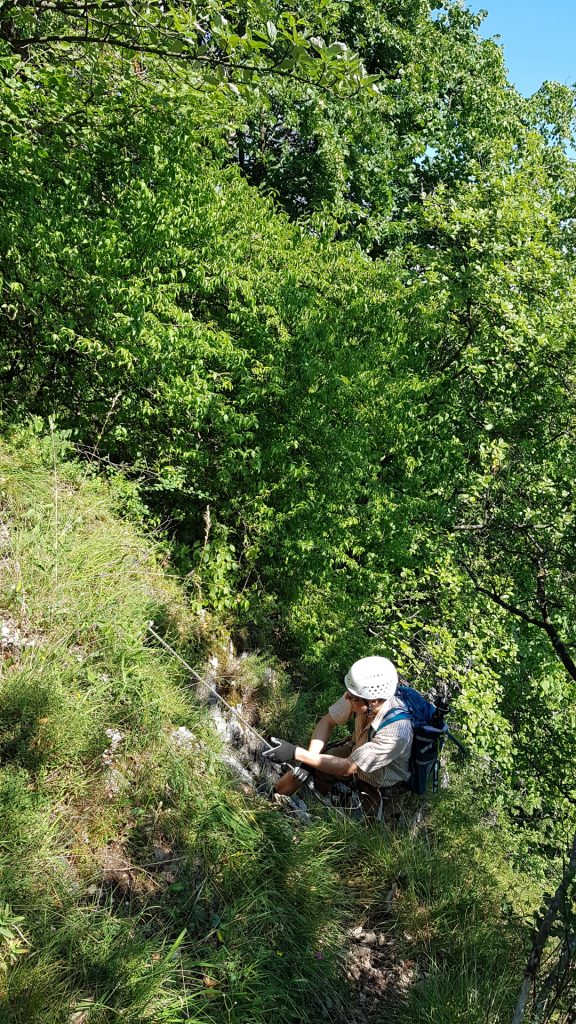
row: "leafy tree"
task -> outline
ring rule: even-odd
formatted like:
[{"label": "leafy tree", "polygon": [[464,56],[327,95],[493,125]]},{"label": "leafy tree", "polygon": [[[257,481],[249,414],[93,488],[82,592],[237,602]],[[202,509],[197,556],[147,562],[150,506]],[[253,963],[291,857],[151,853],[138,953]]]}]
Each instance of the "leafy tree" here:
[{"label": "leafy tree", "polygon": [[478,18],[458,5],[352,3],[305,7],[295,27],[279,8],[229,8],[221,24],[213,7],[124,5],[104,2],[80,9],[75,3],[3,5],[1,221],[3,328],[0,365],[5,419],[54,415],[90,460],[123,465],[139,478],[148,505],[173,538],[197,606],[208,604],[297,658],[308,685],[333,693],[343,664],[358,653],[387,648],[411,680],[454,695],[476,752],[491,759],[505,780],[507,807],[558,850],[564,813],[573,816],[573,561],[574,539],[573,164],[564,150],[571,137],[572,93],[549,86],[526,102],[506,82],[499,48],[478,36]]},{"label": "leafy tree", "polygon": [[322,29],[324,22],[321,10],[312,10],[312,20],[307,21],[279,5],[254,2],[220,4],[212,0],[199,4],[185,0],[164,3],[159,0],[51,0],[27,0],[17,5],[10,0],[0,2],[0,37],[14,53],[26,58],[50,55],[64,62],[79,52],[89,54],[100,48],[131,58],[136,75],[144,76],[147,72],[143,62],[152,58],[152,71],[158,59],[186,70],[188,85],[227,85],[237,93],[239,85],[249,85],[267,76],[295,77],[305,81],[317,81],[324,87],[369,85],[364,67],[356,55],[342,41],[319,46],[314,31]]},{"label": "leafy tree", "polygon": [[442,182],[465,180],[475,160],[487,165],[499,142],[517,130],[525,103],[507,83],[501,50],[490,40],[482,40],[477,31],[482,18],[456,4],[431,5],[425,0],[399,5],[393,0],[383,3],[359,0],[349,4],[334,3],[325,7],[333,32],[348,40],[371,75],[377,76],[378,91],[375,97],[363,92],[353,103],[342,103],[338,93],[328,96],[312,82],[305,87],[296,81],[275,81],[265,95],[255,97],[248,106],[245,123],[237,133],[233,147],[236,159],[251,182],[270,189],[292,217],[311,218],[316,231],[355,238],[375,257],[389,252],[415,222],[411,211],[419,208],[422,198]]},{"label": "leafy tree", "polygon": [[[498,674],[504,684],[501,707],[516,733],[514,772],[525,812],[553,816],[561,806],[572,815],[574,804],[574,762],[569,739],[573,731],[574,663],[570,640],[574,618],[573,591],[574,510],[571,481],[574,472],[571,443],[574,428],[573,267],[566,250],[570,229],[561,211],[569,209],[574,191],[573,167],[559,152],[552,181],[548,171],[548,153],[539,136],[529,132],[486,171],[479,165],[470,182],[438,188],[422,207],[422,229],[426,244],[415,247],[406,267],[407,303],[410,308],[410,344],[403,349],[406,366],[419,366],[418,385],[407,390],[406,401],[418,426],[411,434],[418,471],[416,486],[431,496],[423,505],[434,532],[450,545],[456,562],[479,597],[481,614],[493,622],[496,610],[515,645],[501,648]],[[551,785],[533,779],[539,768]]]}]

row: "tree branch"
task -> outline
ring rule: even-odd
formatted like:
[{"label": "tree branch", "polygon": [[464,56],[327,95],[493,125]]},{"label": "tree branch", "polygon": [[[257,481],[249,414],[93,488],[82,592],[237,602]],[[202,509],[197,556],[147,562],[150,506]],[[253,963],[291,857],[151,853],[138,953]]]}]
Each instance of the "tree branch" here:
[{"label": "tree branch", "polygon": [[507,601],[501,597],[494,591],[482,586],[477,580],[469,568],[465,565],[465,570],[471,578],[476,590],[486,596],[500,607],[523,620],[529,624],[537,626],[545,630],[546,624],[544,620],[531,616],[526,612]]},{"label": "tree branch", "polygon": [[547,634],[554,650],[557,656],[572,679],[576,680],[576,663],[570,655],[566,646],[562,640],[554,624],[550,622],[545,622],[542,627]]},{"label": "tree branch", "polygon": [[537,997],[535,1009],[537,1014],[542,1014],[546,1008],[546,1004],[553,988],[556,989],[553,1002],[556,1003],[567,986],[571,969],[572,961],[576,954],[576,936],[568,936],[563,944],[562,951],[557,962],[540,987]]},{"label": "tree branch", "polygon": [[545,617],[541,618],[534,617],[501,597],[494,591],[482,586],[474,576],[469,567],[464,566],[465,570],[470,577],[476,590],[486,596],[496,604],[527,623],[536,626],[546,632],[556,655],[572,679],[576,680],[576,663],[571,656],[567,647],[561,638],[556,626],[547,617],[547,603],[544,588],[543,579],[539,578],[537,585],[537,599],[540,609]]},{"label": "tree branch", "polygon": [[546,574],[544,566],[540,564],[537,579],[536,588],[537,602],[543,617],[543,627],[549,637],[551,643],[557,656],[571,677],[576,681],[576,664],[571,657],[554,624],[550,621],[548,613],[549,604],[545,586]]},{"label": "tree branch", "polygon": [[[171,50],[110,36],[62,35],[50,35],[18,39],[18,48],[25,50],[32,46],[40,46],[52,43],[76,43],[83,46],[90,45],[116,47],[130,52],[147,54],[180,63],[195,62],[210,67],[220,66],[231,72],[240,71],[250,71],[260,75],[269,75],[288,78],[306,85],[311,85],[311,79],[296,73],[293,68],[280,68],[277,63],[272,63],[268,66],[245,63],[241,60],[234,62],[225,56],[219,57],[215,54],[179,53]],[[330,93],[330,85],[316,82],[316,87],[323,92]],[[357,91],[357,87],[350,93],[354,95]],[[177,35],[166,38],[177,39]]]},{"label": "tree branch", "polygon": [[576,834],[575,834],[568,864],[561,881],[550,903],[535,937],[525,972],[511,1024],[521,1024],[527,1006],[530,990],[534,984],[543,950],[561,906],[565,899],[569,885],[576,874]]}]

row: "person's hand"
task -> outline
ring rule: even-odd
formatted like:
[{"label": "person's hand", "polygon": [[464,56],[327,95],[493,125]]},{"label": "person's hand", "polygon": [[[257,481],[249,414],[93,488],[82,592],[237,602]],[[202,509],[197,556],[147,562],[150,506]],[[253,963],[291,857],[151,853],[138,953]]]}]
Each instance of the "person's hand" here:
[{"label": "person's hand", "polygon": [[262,751],[262,756],[267,760],[271,762],[280,764],[292,761],[294,758],[296,746],[289,742],[272,736],[267,746]]}]

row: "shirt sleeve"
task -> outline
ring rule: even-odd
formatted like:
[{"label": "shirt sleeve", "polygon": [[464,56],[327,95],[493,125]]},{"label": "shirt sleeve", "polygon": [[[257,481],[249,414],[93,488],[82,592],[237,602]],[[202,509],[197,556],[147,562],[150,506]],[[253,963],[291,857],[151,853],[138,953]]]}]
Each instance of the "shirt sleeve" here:
[{"label": "shirt sleeve", "polygon": [[362,772],[373,772],[402,757],[409,753],[413,731],[410,722],[406,720],[401,720],[386,727],[371,740],[358,747],[351,753],[349,758]]},{"label": "shirt sleeve", "polygon": [[344,695],[330,707],[327,712],[336,724],[340,725],[348,722],[353,712],[351,703]]}]

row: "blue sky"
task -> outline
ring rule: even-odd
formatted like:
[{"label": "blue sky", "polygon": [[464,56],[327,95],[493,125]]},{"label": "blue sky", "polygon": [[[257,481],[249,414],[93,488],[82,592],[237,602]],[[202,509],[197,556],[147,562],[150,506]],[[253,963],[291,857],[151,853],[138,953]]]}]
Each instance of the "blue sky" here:
[{"label": "blue sky", "polygon": [[470,0],[469,5],[474,11],[486,9],[489,17],[484,21],[481,32],[484,36],[500,35],[510,80],[523,95],[530,95],[546,80],[554,80],[569,85],[576,84],[576,0],[547,0],[546,4],[538,0]]}]

